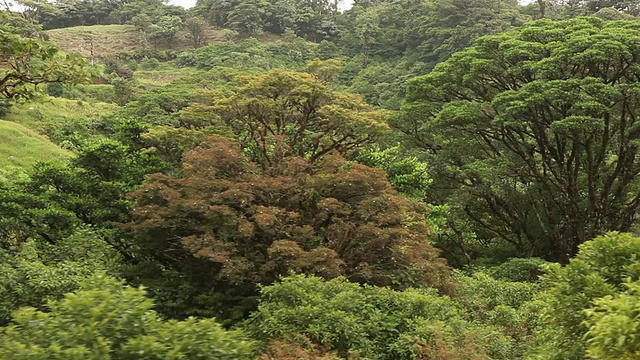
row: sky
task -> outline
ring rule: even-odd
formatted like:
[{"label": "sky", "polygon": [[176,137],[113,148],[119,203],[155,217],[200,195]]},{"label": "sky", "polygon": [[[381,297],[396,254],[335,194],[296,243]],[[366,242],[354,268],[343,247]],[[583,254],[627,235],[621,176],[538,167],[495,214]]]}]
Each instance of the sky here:
[{"label": "sky", "polygon": [[[174,5],[178,5],[188,9],[194,6],[196,2],[196,0],[170,0],[169,3]],[[353,3],[353,0],[342,0],[339,6],[340,9],[345,10],[350,8],[352,3]]]},{"label": "sky", "polygon": [[173,5],[178,5],[188,9],[194,6],[196,2],[196,0],[170,0],[169,3]]}]

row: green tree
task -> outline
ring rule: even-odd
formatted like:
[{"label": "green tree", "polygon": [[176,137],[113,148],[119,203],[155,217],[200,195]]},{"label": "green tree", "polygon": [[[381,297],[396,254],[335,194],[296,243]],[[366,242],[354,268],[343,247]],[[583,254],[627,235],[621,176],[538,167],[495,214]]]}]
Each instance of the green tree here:
[{"label": "green tree", "polygon": [[124,78],[117,76],[110,80],[110,82],[113,86],[114,92],[114,99],[117,104],[121,106],[124,106],[136,99],[137,92],[135,88],[133,80]]},{"label": "green tree", "polygon": [[309,74],[286,71],[272,71],[263,75],[251,76],[241,76],[237,78],[239,85],[234,93],[216,101],[215,111],[233,129],[241,144],[254,160],[266,167],[277,164],[281,157],[297,156],[312,162],[333,151],[337,151],[344,155],[348,155],[360,146],[374,142],[388,126],[380,120],[385,113],[363,104],[358,96],[333,90],[331,87]]},{"label": "green tree", "polygon": [[125,286],[120,282],[101,275],[96,275],[83,284],[80,290],[66,295],[63,299],[48,303],[49,311],[45,312],[30,308],[24,308],[16,312],[12,324],[0,330],[0,357],[6,359],[24,360],[65,359],[151,359],[191,359],[236,360],[253,358],[251,345],[238,331],[225,331],[213,319],[198,320],[191,318],[184,321],[163,321],[152,309],[154,304],[144,296],[146,291]]},{"label": "green tree", "polygon": [[206,36],[207,24],[203,18],[197,17],[188,17],[184,23],[184,27],[187,31],[189,37],[193,43],[194,48],[197,48],[206,45]]},{"label": "green tree", "polygon": [[638,302],[637,283],[640,278],[640,238],[629,234],[609,233],[582,244],[577,255],[567,266],[553,265],[541,279],[544,290],[539,299],[540,305],[540,318],[536,333],[536,346],[532,348],[529,359],[552,359],[575,360],[591,358],[596,359],[634,359],[638,350],[637,306]]},{"label": "green tree", "polygon": [[414,156],[407,156],[402,153],[400,145],[382,150],[379,146],[375,145],[359,152],[355,160],[359,163],[369,166],[384,169],[391,184],[403,195],[409,198],[420,200],[424,200],[427,196],[427,190],[432,181],[427,172],[428,165]]},{"label": "green tree", "polygon": [[99,138],[81,141],[77,149],[79,155],[66,164],[42,163],[35,166],[28,181],[0,190],[0,214],[4,218],[0,223],[0,233],[18,243],[32,237],[40,242],[47,242],[54,245],[70,235],[76,227],[84,224],[100,229],[103,241],[118,252],[128,262],[133,262],[127,243],[114,231],[113,222],[128,220],[131,201],[124,196],[139,186],[147,173],[165,170],[162,163],[153,155],[141,151],[144,145],[139,136],[145,131],[138,124],[124,122],[118,131],[110,135],[114,139]]},{"label": "green tree", "polygon": [[633,223],[640,202],[637,117],[637,72],[634,64],[640,52],[635,42],[640,30],[635,22],[606,22],[596,18],[581,18],[559,22],[544,20],[531,23],[506,34],[481,38],[474,47],[456,54],[429,74],[415,79],[411,82],[403,116],[395,124],[415,140],[415,144],[424,150],[433,165],[431,172],[434,180],[431,203],[451,205],[453,219],[471,223],[480,240],[486,242],[496,240],[513,248],[514,254],[521,256],[540,256],[564,263],[577,252],[579,244],[609,229],[628,230]]},{"label": "green tree", "polygon": [[152,30],[152,20],[148,15],[143,13],[135,16],[131,20],[131,24],[135,26],[136,30],[138,30],[140,34],[140,39],[143,45],[146,45],[148,42],[148,36]]},{"label": "green tree", "polygon": [[0,64],[4,64],[0,68],[0,99],[27,99],[35,95],[38,84],[59,83],[74,83],[88,80],[91,72],[86,62],[78,55],[61,55],[52,43],[42,40],[29,38],[13,33],[11,28],[0,26]]},{"label": "green tree", "polygon": [[174,43],[176,35],[183,26],[182,18],[172,15],[166,15],[159,18],[157,22],[154,23],[149,26],[149,37],[156,45],[158,42],[166,44],[170,46]]},{"label": "green tree", "polygon": [[229,12],[225,26],[238,32],[243,35],[254,35],[263,28],[265,15],[268,11],[269,3],[264,0],[245,0],[236,6]]}]

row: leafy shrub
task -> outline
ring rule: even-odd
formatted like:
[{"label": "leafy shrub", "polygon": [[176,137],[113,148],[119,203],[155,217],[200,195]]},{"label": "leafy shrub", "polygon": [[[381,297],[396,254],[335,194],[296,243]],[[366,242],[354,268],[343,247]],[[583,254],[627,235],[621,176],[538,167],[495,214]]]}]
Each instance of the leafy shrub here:
[{"label": "leafy shrub", "polygon": [[136,71],[138,68],[138,63],[134,60],[132,59],[127,62],[126,67],[132,71]]},{"label": "leafy shrub", "polygon": [[123,286],[122,282],[100,275],[96,275],[83,284],[77,292],[68,294],[58,301],[51,301],[48,306],[50,311],[44,312],[31,308],[24,308],[15,313],[13,323],[1,330],[0,347],[0,358],[19,360],[74,359],[111,359],[115,360],[136,359],[186,359],[239,360],[253,358],[251,343],[245,340],[240,332],[224,330],[212,319],[198,320],[191,318],[184,321],[164,321],[152,310],[153,302],[147,299],[143,290]]},{"label": "leafy shrub", "polygon": [[594,300],[594,306],[586,311],[587,318],[585,324],[590,328],[586,335],[587,339],[587,353],[591,359],[632,359],[640,355],[640,332],[638,328],[640,321],[640,281],[631,282],[630,280],[624,284],[628,290],[614,296],[610,295]]},{"label": "leafy shrub", "polygon": [[543,274],[545,266],[551,263],[539,258],[512,258],[497,266],[490,268],[488,271],[494,278],[517,282],[538,282],[539,276]]},{"label": "leafy shrub", "polygon": [[156,58],[153,58],[145,57],[140,64],[140,69],[145,70],[153,70],[157,69],[160,65],[160,61]]},{"label": "leafy shrub", "polygon": [[46,90],[48,95],[55,97],[62,97],[62,96],[64,92],[64,85],[60,83],[48,83],[46,86]]},{"label": "leafy shrub", "polygon": [[464,355],[474,354],[473,359],[511,359],[514,340],[504,335],[498,327],[481,325],[464,320],[464,309],[446,296],[439,296],[434,289],[412,289],[401,292],[388,289],[350,283],[341,278],[326,281],[314,276],[295,275],[282,279],[281,283],[263,288],[258,311],[253,314],[247,328],[260,339],[285,339],[291,341],[304,339],[327,350],[336,350],[343,358],[350,354],[369,359],[457,359]]},{"label": "leafy shrub", "polygon": [[[637,305],[637,292],[634,283],[640,279],[640,237],[621,233],[613,232],[596,238],[581,245],[577,256],[565,267],[556,264],[549,267],[548,273],[541,277],[541,282],[545,290],[537,300],[541,305],[540,324],[536,330],[536,345],[530,354],[540,359],[576,360],[585,358],[588,352],[600,356],[638,348],[635,335],[622,338],[630,330],[627,326],[636,316],[633,312],[629,312],[623,307]],[[596,359],[613,359],[607,355]]]},{"label": "leafy shrub", "polygon": [[0,326],[8,323],[11,317],[12,312],[23,306],[29,306],[43,309],[48,299],[59,299],[66,293],[76,290],[84,280],[98,270],[115,271],[116,267],[117,257],[107,244],[94,233],[87,231],[78,231],[74,235],[58,242],[55,246],[47,243],[39,244],[32,240],[21,245],[16,251],[0,250],[0,271],[2,275],[0,279]]},{"label": "leafy shrub", "polygon": [[518,308],[527,302],[531,301],[537,293],[539,289],[539,285],[531,283],[504,281],[495,279],[485,273],[477,272],[470,276],[465,276],[458,272],[456,275],[457,284],[456,291],[456,298],[468,309],[479,318],[483,318],[486,313],[501,305],[514,308]]},{"label": "leafy shrub", "polygon": [[115,57],[107,57],[104,62],[105,67],[104,68],[104,75],[114,74],[122,78],[129,80],[133,79],[134,75],[133,70],[126,64],[124,64],[122,60]]},{"label": "leafy shrub", "polygon": [[457,283],[455,299],[464,307],[467,319],[471,320],[476,323],[485,325],[473,336],[478,336],[489,328],[496,330],[508,337],[490,345],[496,347],[491,351],[496,356],[506,359],[519,358],[526,350],[532,337],[531,323],[535,320],[535,312],[530,304],[540,290],[540,284],[528,282],[515,282],[494,278],[482,272],[476,272],[469,277],[459,272],[455,276]]}]

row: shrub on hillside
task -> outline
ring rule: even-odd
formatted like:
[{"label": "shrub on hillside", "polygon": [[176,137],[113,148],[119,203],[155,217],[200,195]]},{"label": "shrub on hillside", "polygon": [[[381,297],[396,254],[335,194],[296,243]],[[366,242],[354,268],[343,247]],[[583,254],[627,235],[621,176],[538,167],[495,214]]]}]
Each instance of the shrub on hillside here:
[{"label": "shrub on hillside", "polygon": [[514,340],[503,334],[498,327],[471,322],[465,319],[463,308],[446,296],[439,296],[434,289],[411,289],[400,292],[385,288],[366,286],[348,282],[342,278],[326,281],[314,276],[295,275],[283,279],[280,283],[262,288],[258,311],[253,314],[246,328],[258,338],[265,340],[276,339],[299,340],[303,346],[308,342],[326,350],[333,350],[343,357],[352,356],[375,360],[444,359],[512,359]]},{"label": "shrub on hillside", "polygon": [[537,345],[532,351],[532,355],[539,359],[558,360],[584,360],[588,354],[596,359],[629,359],[638,354],[638,308],[633,306],[639,303],[638,298],[637,283],[640,278],[640,238],[630,234],[613,232],[589,241],[580,246],[577,256],[565,267],[554,264],[540,280],[545,290],[538,299],[541,310],[540,325],[536,332]]},{"label": "shrub on hillside", "polygon": [[125,286],[120,282],[98,274],[83,283],[80,290],[66,295],[60,300],[48,302],[49,311],[45,312],[30,308],[23,308],[14,314],[13,323],[0,331],[0,358],[18,360],[79,359],[111,359],[115,360],[138,359],[246,360],[253,359],[253,351],[250,343],[237,331],[226,331],[212,319],[197,320],[193,318],[182,321],[164,321],[152,310],[153,302],[145,297],[145,291]]}]

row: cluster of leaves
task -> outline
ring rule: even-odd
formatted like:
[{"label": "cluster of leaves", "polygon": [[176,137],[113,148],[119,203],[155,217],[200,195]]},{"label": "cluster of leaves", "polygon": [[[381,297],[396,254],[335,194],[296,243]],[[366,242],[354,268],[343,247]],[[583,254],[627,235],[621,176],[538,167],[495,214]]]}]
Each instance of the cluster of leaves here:
[{"label": "cluster of leaves", "polygon": [[523,303],[531,297],[531,287],[498,282],[487,277],[474,280],[477,284],[474,289],[463,283],[462,288],[469,292],[486,287],[503,294],[497,299],[489,292],[468,294],[489,307],[490,312],[488,316],[498,320],[482,323],[476,320],[475,311],[445,296],[440,296],[432,289],[413,289],[400,292],[378,287],[364,286],[348,282],[341,278],[325,281],[318,277],[297,275],[285,278],[279,284],[263,287],[258,311],[252,315],[247,328],[259,339],[266,341],[298,341],[304,347],[310,343],[327,351],[335,351],[343,357],[350,355],[370,359],[511,359],[517,354],[515,347],[517,338],[510,334],[509,326],[516,328],[521,324],[501,314],[511,312],[515,314]]},{"label": "cluster of leaves", "polygon": [[119,360],[140,358],[151,359],[193,359],[232,360],[253,359],[252,343],[247,341],[241,333],[224,330],[212,319],[198,320],[191,318],[184,321],[164,321],[152,310],[153,302],[146,298],[143,290],[124,286],[121,282],[97,273],[81,284],[79,291],[65,295],[62,299],[48,302],[46,312],[30,308],[23,308],[15,313],[12,324],[0,330],[0,357],[19,360],[70,359],[110,359]]},{"label": "cluster of leaves", "polygon": [[421,161],[415,156],[408,156],[402,153],[402,149],[400,145],[382,149],[379,145],[375,145],[368,148],[360,150],[355,158],[355,161],[364,165],[385,170],[388,179],[395,189],[405,197],[417,200],[422,200],[426,198],[428,188],[432,181],[427,171],[428,167],[426,163]]},{"label": "cluster of leaves", "polygon": [[543,291],[539,297],[537,306],[540,310],[541,316],[536,332],[536,345],[531,352],[541,359],[617,359],[634,358],[640,349],[638,339],[638,310],[637,306],[640,296],[637,291],[637,284],[640,277],[640,239],[630,234],[608,233],[582,245],[578,254],[566,267],[554,264],[542,278]]}]

